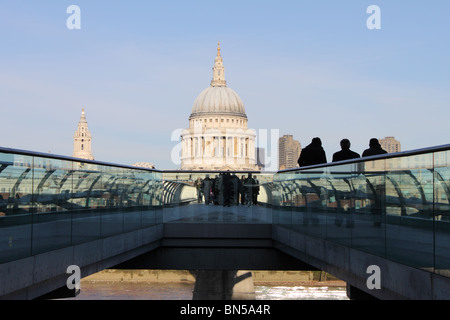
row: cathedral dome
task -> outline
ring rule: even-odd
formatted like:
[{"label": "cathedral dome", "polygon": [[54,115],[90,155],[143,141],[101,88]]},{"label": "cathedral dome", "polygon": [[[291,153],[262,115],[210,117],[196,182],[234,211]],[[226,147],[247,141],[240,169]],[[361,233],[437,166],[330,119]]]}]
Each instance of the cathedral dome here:
[{"label": "cathedral dome", "polygon": [[194,103],[191,116],[208,115],[214,114],[215,115],[231,115],[235,116],[246,117],[244,105],[238,94],[230,88],[225,86],[211,86],[204,90],[199,94]]},{"label": "cathedral dome", "polygon": [[225,79],[225,70],[220,51],[220,42],[219,45],[213,69],[213,78],[209,87],[201,92],[196,99],[193,106],[191,117],[210,115],[222,115],[229,116],[246,117],[244,105],[241,99],[237,93],[227,86]]},{"label": "cathedral dome", "polygon": [[256,132],[252,129],[248,129],[248,121],[243,102],[237,93],[227,86],[225,79],[225,70],[219,44],[213,70],[213,77],[209,87],[204,90],[199,94],[194,102],[189,120],[189,129],[182,130],[181,139],[181,170],[219,170],[250,171],[257,170],[256,159]]}]

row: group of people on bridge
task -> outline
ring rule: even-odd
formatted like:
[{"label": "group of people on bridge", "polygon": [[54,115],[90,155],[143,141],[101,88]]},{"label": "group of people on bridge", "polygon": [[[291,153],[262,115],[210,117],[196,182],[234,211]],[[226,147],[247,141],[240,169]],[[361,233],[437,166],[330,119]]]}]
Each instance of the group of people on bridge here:
[{"label": "group of people on bridge", "polygon": [[234,173],[225,172],[215,176],[213,179],[207,174],[204,179],[198,178],[194,184],[197,190],[197,199],[198,203],[202,203],[203,196],[206,205],[212,204],[225,206],[238,205],[249,205],[247,206],[257,205],[260,188],[258,180],[249,173],[247,177],[244,175],[240,178]]},{"label": "group of people on bridge", "polygon": [[[311,144],[310,144],[302,150],[298,162],[299,166],[302,167],[319,164],[327,163],[327,160],[325,152],[322,146],[321,138],[315,137],[317,138],[313,138]],[[333,154],[333,158],[332,161],[334,162],[358,158],[360,158],[359,154],[351,150],[350,151],[351,142],[347,139],[342,139],[340,142],[341,150]],[[371,138],[369,144],[369,148],[363,152],[362,157],[364,157],[387,153],[381,146],[377,138]]]}]

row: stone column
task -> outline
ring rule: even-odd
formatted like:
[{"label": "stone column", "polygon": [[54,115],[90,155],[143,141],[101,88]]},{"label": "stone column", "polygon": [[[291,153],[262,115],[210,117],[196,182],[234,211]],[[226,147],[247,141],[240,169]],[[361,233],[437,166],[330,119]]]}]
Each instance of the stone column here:
[{"label": "stone column", "polygon": [[221,270],[202,270],[197,272],[196,281],[193,294],[193,300],[255,300],[255,293],[251,271]]}]

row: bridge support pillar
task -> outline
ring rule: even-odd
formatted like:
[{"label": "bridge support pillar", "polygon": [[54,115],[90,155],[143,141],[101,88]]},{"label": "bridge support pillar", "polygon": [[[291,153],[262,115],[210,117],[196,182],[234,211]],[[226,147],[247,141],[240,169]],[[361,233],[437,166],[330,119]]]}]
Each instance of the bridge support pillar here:
[{"label": "bridge support pillar", "polygon": [[351,300],[376,300],[376,298],[369,294],[347,283],[346,287],[347,297]]},{"label": "bridge support pillar", "polygon": [[212,270],[202,270],[197,272],[196,281],[193,294],[193,300],[255,300],[255,293],[251,271]]}]

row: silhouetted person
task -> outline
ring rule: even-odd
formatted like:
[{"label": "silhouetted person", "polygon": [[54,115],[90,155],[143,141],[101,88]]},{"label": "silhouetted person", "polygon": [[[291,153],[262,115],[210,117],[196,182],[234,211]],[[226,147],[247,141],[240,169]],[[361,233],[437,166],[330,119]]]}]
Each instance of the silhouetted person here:
[{"label": "silhouetted person", "polygon": [[260,189],[259,182],[257,179],[258,178],[253,178],[254,182],[254,186],[252,191],[252,201],[253,205],[257,205],[258,203],[257,199],[259,194]]},{"label": "silhouetted person", "polygon": [[255,191],[254,188],[256,183],[254,179],[253,178],[251,173],[249,173],[248,176],[245,181],[245,185],[247,193],[246,196],[246,200],[248,204],[249,208],[253,203],[253,195]]},{"label": "silhouetted person", "polygon": [[308,166],[318,164],[327,163],[326,156],[324,149],[322,147],[321,139],[317,137],[312,139],[312,142],[306,147],[302,150],[299,158],[298,163],[300,167]]},{"label": "silhouetted person", "polygon": [[224,179],[223,177],[224,175],[221,171],[217,177],[216,182],[215,193],[215,197],[217,204],[222,205],[224,204]]},{"label": "silhouetted person", "polygon": [[227,206],[229,207],[231,203],[232,189],[232,180],[231,176],[229,172],[227,172],[223,175],[224,195],[224,201],[223,206]]},{"label": "silhouetted person", "polygon": [[231,197],[233,206],[234,205],[239,205],[239,197],[241,186],[241,182],[237,175],[234,172],[231,177],[232,185],[232,197]]},{"label": "silhouetted person", "polygon": [[245,181],[246,179],[244,175],[242,175],[241,180],[240,186],[241,202],[242,205],[246,204],[246,199],[247,189],[245,185]]},{"label": "silhouetted person", "polygon": [[350,149],[351,144],[349,140],[347,139],[342,139],[340,142],[341,150],[333,154],[333,162],[340,161],[357,158],[361,158],[359,154],[351,150]]},{"label": "silhouetted person", "polygon": [[210,195],[211,197],[212,185],[212,181],[209,177],[209,175],[206,175],[205,179],[202,182],[202,187],[205,199],[205,204],[207,205],[209,204],[211,200]]},{"label": "silhouetted person", "polygon": [[388,152],[384,150],[383,150],[377,138],[371,138],[369,144],[369,149],[367,149],[363,152],[362,157],[364,157],[382,154],[386,154]]},{"label": "silhouetted person", "polygon": [[212,188],[212,200],[213,204],[217,205],[219,202],[219,191],[220,187],[219,184],[221,183],[218,175],[215,175],[215,178],[212,179],[213,183]]},{"label": "silhouetted person", "polygon": [[200,203],[202,202],[202,181],[200,177],[198,177],[198,178],[194,183],[194,187],[196,188],[197,192],[197,202]]},{"label": "silhouetted person", "polygon": [[0,216],[2,216],[6,214],[7,202],[7,200],[6,202],[1,194],[0,195]]}]

